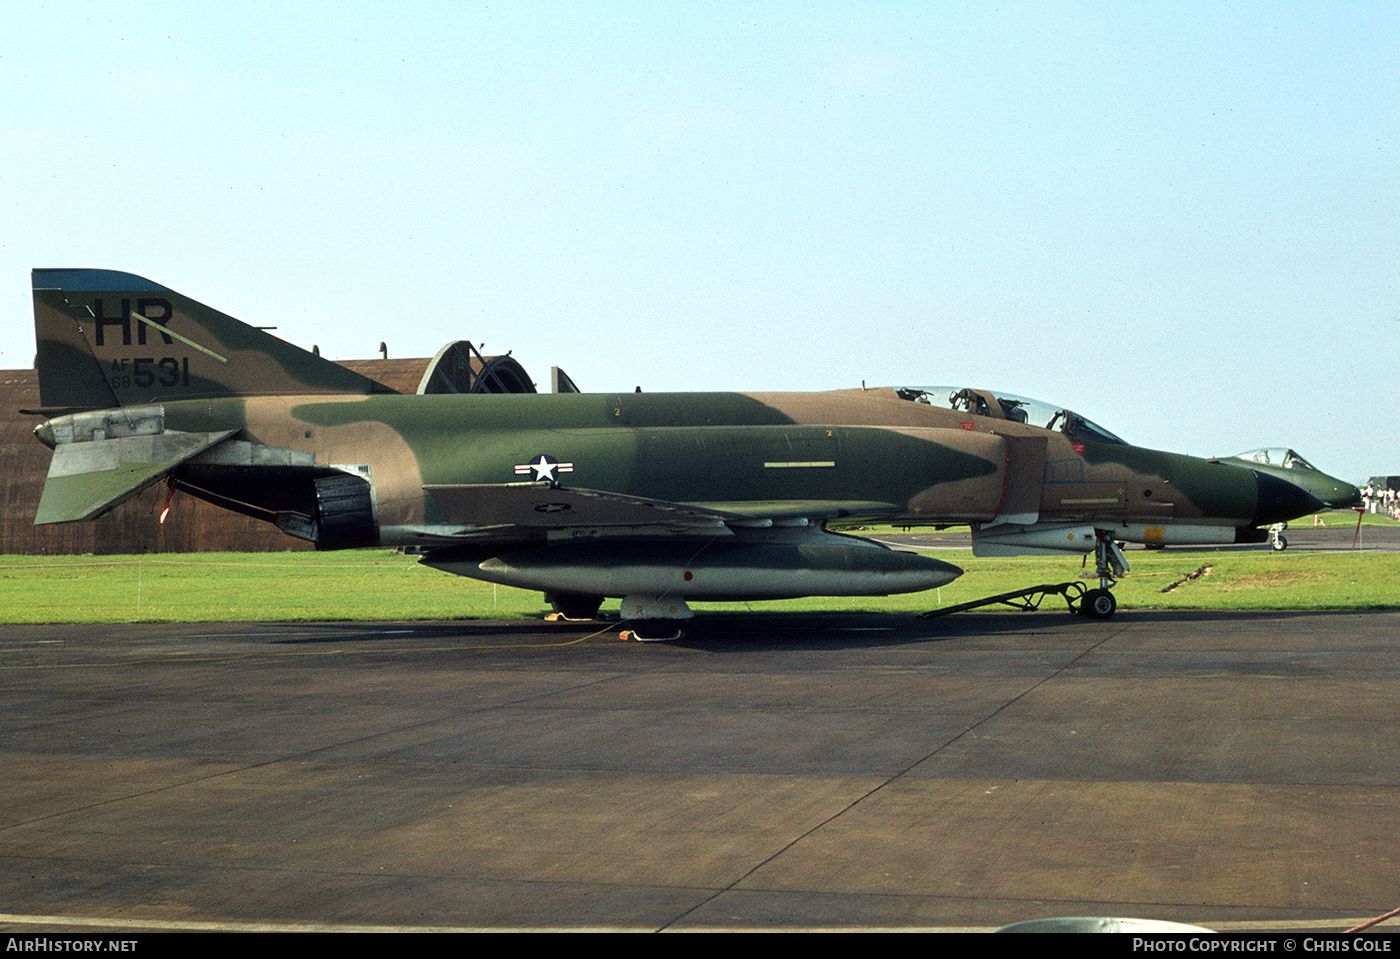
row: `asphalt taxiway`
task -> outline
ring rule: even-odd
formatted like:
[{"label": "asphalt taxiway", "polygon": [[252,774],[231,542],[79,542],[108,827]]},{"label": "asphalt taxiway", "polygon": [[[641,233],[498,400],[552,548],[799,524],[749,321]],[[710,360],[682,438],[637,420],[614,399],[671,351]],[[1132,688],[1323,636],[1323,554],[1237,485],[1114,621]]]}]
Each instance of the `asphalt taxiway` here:
[{"label": "asphalt taxiway", "polygon": [[1212,613],[1130,610],[1096,623],[1060,611],[976,613],[932,620],[890,615],[702,616],[677,643],[620,643],[613,628],[514,622],[0,626],[0,925],[9,930],[592,928],[596,929],[985,928],[1050,916],[1132,916],[1228,928],[1340,930],[1399,905],[1394,818],[1400,799],[1400,613]]}]

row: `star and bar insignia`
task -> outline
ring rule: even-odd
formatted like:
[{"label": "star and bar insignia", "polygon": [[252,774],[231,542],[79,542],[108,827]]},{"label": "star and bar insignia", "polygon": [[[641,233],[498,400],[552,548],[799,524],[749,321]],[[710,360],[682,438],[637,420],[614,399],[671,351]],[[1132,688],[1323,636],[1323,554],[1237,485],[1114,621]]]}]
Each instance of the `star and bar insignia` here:
[{"label": "star and bar insignia", "polygon": [[544,454],[540,454],[528,463],[515,465],[514,470],[515,474],[520,475],[531,474],[531,478],[536,481],[558,482],[558,473],[572,472],[575,464],[560,462],[554,457]]}]

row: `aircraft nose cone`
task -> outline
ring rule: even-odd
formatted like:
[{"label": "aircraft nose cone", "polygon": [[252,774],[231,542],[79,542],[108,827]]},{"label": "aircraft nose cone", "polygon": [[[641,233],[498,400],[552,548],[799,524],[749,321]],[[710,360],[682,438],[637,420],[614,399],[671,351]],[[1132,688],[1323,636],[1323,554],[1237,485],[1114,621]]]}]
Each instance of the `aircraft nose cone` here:
[{"label": "aircraft nose cone", "polygon": [[1321,499],[1301,487],[1274,476],[1253,470],[1256,478],[1257,496],[1256,515],[1251,526],[1265,526],[1302,517],[1323,509],[1326,505]]},{"label": "aircraft nose cone", "polygon": [[34,428],[33,433],[42,443],[51,449],[55,448],[57,444],[55,432],[51,421],[46,420]]},{"label": "aircraft nose cone", "polygon": [[1341,487],[1341,491],[1327,498],[1326,504],[1335,509],[1360,508],[1363,504],[1361,489],[1348,484]]}]

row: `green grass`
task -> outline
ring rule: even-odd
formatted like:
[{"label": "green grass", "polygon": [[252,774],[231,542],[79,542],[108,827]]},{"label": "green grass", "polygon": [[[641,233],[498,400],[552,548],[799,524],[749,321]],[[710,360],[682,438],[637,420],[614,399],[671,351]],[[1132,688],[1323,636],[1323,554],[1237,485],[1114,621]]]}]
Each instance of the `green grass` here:
[{"label": "green grass", "polygon": [[414,559],[386,550],[326,553],[168,554],[145,556],[0,557],[0,622],[201,621],[267,621],[484,618],[516,618],[541,614],[547,609],[540,594],[457,578],[419,565]]},{"label": "green grass", "polygon": [[[446,575],[389,550],[321,553],[197,554],[132,557],[0,557],[0,622],[33,623],[151,621],[249,621],[483,619],[539,617],[548,611],[540,594]],[[1400,609],[1400,553],[1266,551],[1216,552],[1170,549],[1159,552],[1129,551],[1132,570],[1114,589],[1121,608],[1230,609]],[[810,611],[833,610],[921,612],[1027,586],[1073,580],[1084,570],[1078,558],[975,559],[968,551],[940,551],[933,555],[966,569],[965,575],[941,589],[894,597],[814,598],[774,602],[695,604],[698,610]],[[1044,608],[1063,608],[1059,599],[1051,597]]]},{"label": "green grass", "polygon": [[[1147,608],[1232,610],[1273,609],[1400,609],[1400,553],[1333,552],[1323,553],[1252,551],[1213,552],[1172,549],[1159,552],[1128,551],[1131,570],[1114,588],[1120,609]],[[967,555],[962,563],[967,573],[940,591],[945,606],[1042,582],[1060,582],[1075,578],[1083,571],[1078,563],[1028,558],[977,560]]]},{"label": "green grass", "polygon": [[[1357,524],[1358,511],[1353,510],[1343,510],[1339,511],[1325,511],[1318,514],[1328,527],[1354,529]],[[1360,514],[1362,527],[1379,526],[1395,527],[1400,524],[1393,518],[1383,513],[1372,514],[1367,511]],[[1289,522],[1290,528],[1307,528],[1313,526],[1313,517],[1309,516]]]}]

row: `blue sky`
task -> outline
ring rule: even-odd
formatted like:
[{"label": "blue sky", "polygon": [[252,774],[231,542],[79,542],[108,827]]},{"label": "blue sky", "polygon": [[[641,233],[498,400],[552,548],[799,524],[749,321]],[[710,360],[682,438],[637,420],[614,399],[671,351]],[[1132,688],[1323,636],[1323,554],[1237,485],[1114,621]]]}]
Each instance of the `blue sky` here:
[{"label": "blue sky", "polygon": [[448,339],[484,341],[486,353],[512,351],[543,386],[558,363],[585,389],[831,389],[866,384],[983,386],[1069,405],[1137,444],[1207,456],[1283,444],[1351,481],[1400,470],[1395,410],[1400,386],[1400,4],[1376,3],[530,3],[408,3],[27,3],[0,12],[0,330],[0,367],[30,366],[33,348],[27,271],[36,266],[95,266],[136,272],[329,356],[430,355]]}]

